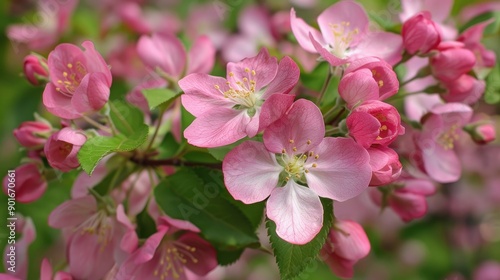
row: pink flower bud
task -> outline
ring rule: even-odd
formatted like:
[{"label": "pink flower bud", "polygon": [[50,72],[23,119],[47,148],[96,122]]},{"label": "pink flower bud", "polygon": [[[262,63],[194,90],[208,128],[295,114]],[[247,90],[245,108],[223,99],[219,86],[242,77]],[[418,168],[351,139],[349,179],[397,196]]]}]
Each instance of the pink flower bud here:
[{"label": "pink flower bud", "polygon": [[468,104],[472,104],[478,101],[484,92],[485,90],[485,83],[483,80],[479,80],[469,75],[464,74],[457,79],[452,82],[443,83],[446,88],[447,92],[441,96],[445,101],[450,102],[458,102]]},{"label": "pink flower bud", "polygon": [[473,52],[465,48],[463,44],[459,42],[442,42],[438,47],[439,53],[434,56],[430,59],[431,68],[434,75],[437,79],[446,82],[453,82],[461,76],[472,70],[476,62],[476,58]]},{"label": "pink flower bud", "polygon": [[52,129],[50,125],[46,123],[38,121],[28,121],[22,123],[19,127],[15,129],[13,133],[15,137],[18,141],[23,147],[36,149],[37,148],[41,148],[46,141],[47,137],[43,137],[44,134],[48,134]]},{"label": "pink flower bud", "polygon": [[389,184],[393,182],[398,178],[401,173],[402,169],[402,165],[399,160],[398,154],[392,149],[387,147],[376,145],[378,146],[373,146],[368,149],[367,150],[370,156],[370,164],[372,168],[372,177],[370,182],[370,186],[380,186]]},{"label": "pink flower bud", "polygon": [[16,168],[14,172],[10,172],[4,177],[3,182],[3,191],[9,197],[11,193],[15,193],[16,201],[23,203],[29,203],[34,201],[40,198],[45,192],[47,187],[47,183],[40,172],[36,163],[31,162],[20,166]]},{"label": "pink flower bud", "polygon": [[393,142],[398,136],[404,134],[405,130],[401,123],[401,118],[396,108],[389,104],[376,100],[370,100],[365,102],[361,105],[355,108],[347,118],[346,123],[349,130],[349,135],[355,139],[359,144],[366,148],[370,147],[373,144],[377,144],[386,146]]},{"label": "pink flower bud", "polygon": [[470,135],[472,139],[472,140],[478,144],[486,144],[495,140],[496,138],[496,132],[494,124],[491,122],[483,121],[479,121],[479,122],[472,124],[469,125],[464,128]]},{"label": "pink flower bud", "polygon": [[406,21],[403,25],[402,31],[403,43],[407,52],[410,54],[426,54],[431,50],[436,48],[441,41],[439,30],[437,26],[434,21],[432,21],[430,12],[425,11],[417,14],[411,18]]},{"label": "pink flower bud", "polygon": [[30,54],[24,58],[24,74],[29,82],[33,85],[37,86],[44,82],[47,82],[49,76],[47,62],[45,58],[36,55]]},{"label": "pink flower bud", "polygon": [[81,132],[68,128],[65,128],[53,134],[47,141],[44,148],[44,151],[48,161],[51,166],[64,172],[67,172],[78,167],[80,164],[77,158],[77,154],[81,147],[86,142],[86,136]]}]

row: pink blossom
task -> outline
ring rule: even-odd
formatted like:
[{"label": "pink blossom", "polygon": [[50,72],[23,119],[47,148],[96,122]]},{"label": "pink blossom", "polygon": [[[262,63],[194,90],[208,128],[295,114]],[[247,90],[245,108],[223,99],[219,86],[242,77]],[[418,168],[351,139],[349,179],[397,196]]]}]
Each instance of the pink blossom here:
[{"label": "pink blossom", "polygon": [[[10,173],[4,177],[3,182],[3,191],[8,197],[11,192],[8,191],[9,188],[15,191],[15,197],[16,201],[23,203],[30,203],[39,199],[45,192],[47,188],[47,183],[45,179],[41,173],[39,169],[39,165],[41,165],[41,162],[36,163],[34,162],[30,162],[22,165],[15,169],[15,173]],[[15,174],[14,177],[9,176],[9,174]]]},{"label": "pink blossom", "polygon": [[86,136],[82,132],[66,127],[55,133],[48,139],[45,145],[44,150],[45,155],[49,163],[52,167],[60,170],[66,172],[76,168],[80,165],[77,158],[77,154],[81,147],[86,141]]},{"label": "pink blossom", "polygon": [[344,65],[357,58],[368,56],[378,56],[392,65],[401,60],[402,54],[402,39],[400,35],[386,32],[371,32],[368,30],[369,24],[369,19],[363,7],[353,1],[343,0],[331,6],[318,16],[318,22],[321,32],[311,27],[301,19],[296,17],[295,11],[293,8],[290,13],[292,30],[299,44],[306,50],[313,53],[318,53],[327,61],[334,66]]},{"label": "pink blossom", "polygon": [[[27,279],[28,271],[28,262],[29,258],[28,251],[30,245],[36,238],[36,233],[34,225],[30,217],[16,216],[17,220],[15,223],[16,225],[14,230],[22,237],[15,239],[15,248],[14,252],[11,251],[12,243],[6,244],[5,250],[3,255],[4,267],[7,273],[0,273],[0,279],[12,280],[21,279]],[[15,267],[15,272],[7,270],[7,267]],[[11,256],[15,254],[13,259]]]},{"label": "pink blossom", "polygon": [[401,118],[396,108],[386,103],[376,100],[369,100],[359,106],[354,108],[351,113],[346,119],[346,123],[349,130],[349,135],[357,141],[361,145],[366,148],[367,148],[374,144],[386,146],[393,142],[399,135],[403,135],[405,131],[404,127],[401,124]]},{"label": "pink blossom", "polygon": [[403,43],[407,52],[410,54],[426,54],[430,51],[438,46],[441,40],[439,30],[436,24],[432,21],[430,12],[420,12],[406,21],[403,25],[402,31]]},{"label": "pink blossom", "polygon": [[160,71],[160,75],[168,77],[168,79],[176,81],[181,77],[187,74],[196,73],[208,73],[211,71],[215,61],[215,49],[211,41],[205,36],[198,37],[187,54],[181,41],[176,37],[172,35],[154,33],[152,36],[142,35],[137,44],[137,52],[144,64],[154,71]]},{"label": "pink blossom", "polygon": [[46,138],[49,136],[52,129],[51,125],[48,123],[40,121],[26,121],[28,122],[23,122],[20,126],[13,131],[14,136],[22,146],[28,148],[33,149],[37,149],[42,148],[46,141]]},{"label": "pink blossom", "polygon": [[227,145],[245,137],[253,137],[286,112],[292,103],[294,96],[288,94],[296,84],[299,78],[299,70],[296,64],[288,57],[283,58],[278,65],[276,58],[270,56],[266,49],[262,49],[260,53],[255,57],[245,59],[237,63],[227,63],[227,79],[201,74],[191,74],[179,81],[179,85],[184,92],[182,96],[182,105],[192,114],[196,117],[193,123],[184,131],[184,135],[190,144],[202,147],[215,147]]},{"label": "pink blossom", "polygon": [[402,165],[399,160],[398,154],[394,150],[390,148],[378,145],[374,145],[367,149],[370,156],[370,163],[372,170],[372,177],[370,182],[370,186],[379,186],[386,185],[393,182],[398,178],[401,173],[402,169]]},{"label": "pink blossom", "polygon": [[138,249],[126,259],[119,269],[115,279],[119,280],[138,279],[187,279],[186,274],[190,272],[202,277],[217,267],[216,250],[206,241],[198,235],[199,230],[188,222],[172,219],[168,217],[164,217],[159,220],[160,223],[157,228],[157,232],[149,237],[145,242],[143,246]]},{"label": "pink blossom", "polygon": [[370,189],[370,196],[373,202],[379,206],[386,207],[384,206],[389,206],[403,221],[408,222],[414,219],[423,217],[427,212],[427,204],[426,197],[435,193],[436,189],[435,185],[428,179],[415,178],[407,177],[400,180],[394,189],[388,193],[384,199],[383,194],[377,189]]},{"label": "pink blossom", "polygon": [[24,58],[23,68],[25,76],[30,83],[35,86],[40,85],[43,81],[47,81],[49,76],[47,63],[46,59],[38,55],[30,54]]},{"label": "pink blossom", "polygon": [[469,75],[465,74],[450,82],[442,82],[447,91],[441,95],[444,100],[448,102],[459,102],[467,104],[474,104],[480,99],[484,92],[486,87],[485,81],[476,79]]},{"label": "pink blossom", "polygon": [[342,278],[352,278],[354,274],[353,267],[359,260],[365,257],[369,254],[371,247],[367,236],[361,225],[355,222],[346,220],[336,220],[336,221],[329,233],[327,240],[320,252],[320,255],[322,259],[330,268],[334,274]]},{"label": "pink blossom", "polygon": [[[439,52],[430,58],[430,63],[434,76],[438,79],[444,82],[453,82],[461,76],[472,70],[476,62],[476,59],[474,53],[464,47],[463,43],[457,42],[442,42],[437,49]],[[461,59],[456,59],[458,57]]]},{"label": "pink blossom", "polygon": [[348,108],[354,107],[368,100],[383,100],[396,94],[399,89],[399,82],[396,75],[389,64],[379,58],[371,57],[365,57],[351,62],[351,64],[347,67],[341,80],[338,88],[340,96],[346,101]]},{"label": "pink blossom", "polygon": [[85,196],[80,198],[69,200],[58,206],[50,215],[48,219],[48,224],[52,227],[60,229],[68,229],[69,234],[66,240],[67,246],[66,252],[71,275],[78,279],[101,279],[111,270],[115,263],[115,258],[120,258],[121,254],[131,253],[137,247],[138,241],[134,228],[126,216],[122,205],[119,205],[116,210],[97,202],[93,196]]},{"label": "pink blossom", "polygon": [[472,110],[469,106],[459,103],[446,103],[448,104],[438,105],[431,109],[431,113],[424,118],[422,131],[416,135],[414,141],[417,148],[417,152],[414,159],[422,171],[438,182],[447,183],[456,181],[460,178],[461,172],[461,164],[454,150],[455,143],[463,134],[460,129],[471,120],[472,114]]},{"label": "pink blossom", "polygon": [[493,68],[496,63],[496,55],[494,51],[486,49],[484,45],[480,42],[482,41],[484,29],[493,22],[493,20],[489,20],[474,25],[465,30],[458,38],[457,41],[464,43],[465,48],[469,50],[475,54],[476,58],[476,64],[474,68],[476,72],[479,72],[485,68]]},{"label": "pink blossom", "polygon": [[321,113],[313,103],[307,100],[301,99],[293,104],[288,113],[268,127],[264,133],[264,142],[246,141],[227,154],[223,162],[224,181],[231,195],[236,199],[248,204],[259,202],[269,197],[267,204],[267,216],[276,223],[278,235],[288,242],[295,244],[305,244],[312,240],[322,227],[323,211],[319,196],[339,201],[344,201],[359,195],[368,185],[371,175],[368,153],[351,139],[324,137],[324,125]]},{"label": "pink blossom", "polygon": [[86,41],[81,45],[85,48],[85,52],[73,44],[59,44],[49,55],[48,60],[48,64],[51,82],[46,85],[43,95],[43,103],[49,112],[59,117],[69,119],[75,119],[80,117],[84,114],[100,110],[108,101],[112,79],[110,70],[102,57],[94,48],[93,42]]}]

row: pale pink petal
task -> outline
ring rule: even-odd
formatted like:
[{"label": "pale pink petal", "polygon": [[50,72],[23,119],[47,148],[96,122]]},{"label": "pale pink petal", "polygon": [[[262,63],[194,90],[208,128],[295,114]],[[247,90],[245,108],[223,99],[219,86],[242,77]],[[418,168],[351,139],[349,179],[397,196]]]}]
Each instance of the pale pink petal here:
[{"label": "pale pink petal", "polygon": [[159,68],[170,76],[177,77],[181,74],[184,69],[186,62],[186,52],[182,44],[179,39],[171,35],[161,34],[153,34],[151,37],[144,35],[140,38],[137,44],[137,52],[142,61],[148,66],[154,70],[158,67]]},{"label": "pale pink petal", "polygon": [[[255,91],[258,91],[269,84],[276,76],[278,69],[277,58],[270,56],[267,48],[262,48],[258,54],[254,57],[246,58],[241,61],[236,63],[230,61],[227,65],[228,81],[236,88],[240,87],[235,82],[241,81],[245,78],[255,81]],[[234,73],[232,78],[230,73]]]},{"label": "pale pink petal", "polygon": [[302,48],[309,52],[314,53],[318,52],[310,39],[309,34],[312,34],[313,38],[318,41],[320,45],[327,45],[324,41],[323,37],[319,31],[315,29],[310,26],[302,19],[296,17],[295,9],[294,11],[293,7],[290,12],[290,18],[291,28],[298,42]]},{"label": "pale pink petal", "polygon": [[87,196],[75,199],[67,201],[60,205],[52,211],[48,218],[48,224],[52,227],[61,229],[80,225],[97,211],[97,204],[95,198],[91,196]]},{"label": "pale pink petal", "polygon": [[398,192],[406,192],[427,196],[434,194],[436,191],[436,187],[433,182],[428,179],[408,179],[404,180],[404,188],[398,189]]},{"label": "pale pink petal", "polygon": [[308,186],[319,196],[326,197],[338,201],[345,201],[358,195],[367,188],[371,178],[371,168],[369,164],[370,159],[366,150],[349,138],[338,138],[326,137],[314,151],[318,158],[314,157],[310,157],[306,163],[305,167],[310,171],[305,174]]},{"label": "pale pink petal", "polygon": [[274,41],[272,32],[271,28],[271,17],[268,10],[262,6],[248,6],[241,12],[238,18],[238,26],[241,33],[257,41],[267,43],[271,43]]},{"label": "pale pink petal", "polygon": [[[214,111],[224,107],[227,108],[231,108],[236,104],[223,96],[223,93],[229,89],[224,78],[212,76],[204,74],[190,74],[178,82],[179,86],[185,93],[181,96],[182,104],[188,111],[196,117],[213,110]],[[220,88],[216,90],[216,86]]]},{"label": "pale pink petal", "polygon": [[[50,78],[53,83],[59,80],[63,81],[67,80],[63,73],[68,71],[68,63],[75,64],[79,62],[85,65],[87,59],[83,51],[78,47],[72,44],[64,43],[59,45],[52,51],[51,51],[48,57],[48,63]],[[74,73],[80,76],[77,77],[80,79],[88,72],[86,70],[82,73]]]},{"label": "pale pink petal", "polygon": [[[359,4],[353,1],[340,1],[323,11],[318,17],[318,23],[322,34],[326,42],[333,45],[342,38],[337,37],[334,34],[332,25],[335,24],[339,26],[336,30],[342,33],[341,36],[346,36],[350,33],[353,33],[352,40],[349,44],[349,46],[354,46],[364,37],[367,30],[368,30],[369,20],[364,8]],[[341,26],[342,22],[349,23],[347,26]]]},{"label": "pale pink petal", "polygon": [[212,69],[215,62],[215,54],[216,50],[213,44],[210,39],[206,36],[199,36],[194,42],[191,48],[188,53],[188,66],[187,64],[186,74],[197,73],[210,73]]},{"label": "pale pink petal", "polygon": [[286,56],[279,63],[277,72],[276,76],[265,89],[262,99],[265,100],[269,98],[273,94],[279,93],[286,94],[290,92],[298,82],[300,74],[300,70],[297,65],[290,57]]},{"label": "pale pink petal", "polygon": [[443,22],[450,16],[451,10],[453,6],[453,0],[444,0],[440,1],[430,0],[424,0],[424,9],[428,11],[432,14],[432,19],[437,22]]},{"label": "pale pink petal", "polygon": [[323,117],[320,110],[313,102],[304,99],[296,100],[286,115],[269,126],[264,133],[264,144],[269,151],[275,153],[281,153],[284,151],[290,154],[294,153],[299,154],[310,150],[317,146],[323,140],[325,132]]},{"label": "pale pink petal", "polygon": [[[245,110],[239,110],[223,108],[220,108],[213,112],[208,112],[200,116],[184,131],[184,135],[190,144],[200,147],[218,147],[228,145],[237,141],[247,136],[246,129],[247,124],[250,122],[250,118]],[[254,118],[258,118],[256,115]]]},{"label": "pale pink petal", "polygon": [[283,168],[277,162],[273,154],[269,153],[261,142],[251,141],[246,141],[229,152],[224,159],[223,166],[224,182],[229,192],[236,200],[240,200],[247,204],[255,203],[264,200],[270,195],[272,190],[277,187],[279,175]]},{"label": "pale pink petal", "polygon": [[343,258],[348,260],[357,261],[365,257],[369,254],[371,248],[370,243],[366,234],[364,230],[361,225],[357,223],[352,221],[342,220],[337,220],[334,226],[334,229],[331,230],[329,234],[331,240],[333,240],[334,246],[334,253],[339,256]]},{"label": "pale pink petal", "polygon": [[83,53],[86,59],[86,68],[89,73],[95,72],[96,73],[100,73],[104,74],[105,79],[103,79],[106,83],[107,87],[110,87],[112,82],[112,77],[111,72],[107,64],[99,52],[96,51],[92,42],[90,41],[86,41],[81,44],[86,49]]},{"label": "pale pink petal", "polygon": [[338,90],[341,97],[347,104],[348,108],[351,108],[362,103],[367,100],[378,100],[379,94],[379,87],[378,83],[374,80],[372,72],[368,69],[361,69],[354,72],[349,73],[342,78],[339,84]]},{"label": "pale pink petal", "polygon": [[353,58],[357,58],[367,56],[373,56],[378,57],[384,60],[391,65],[394,65],[400,61],[401,61],[404,46],[403,45],[403,41],[401,36],[397,34],[388,32],[372,32],[363,37],[363,40],[356,46],[351,55]]},{"label": "pale pink petal", "polygon": [[[217,267],[218,263],[217,260],[216,251],[212,245],[200,237],[196,234],[191,232],[187,232],[180,237],[176,242],[181,243],[196,249],[192,254],[192,258],[186,258],[186,261],[183,265],[188,269],[196,274],[200,276],[204,276]],[[185,251],[185,246],[179,246],[179,249],[184,249]]]},{"label": "pale pink petal", "polygon": [[293,103],[295,96],[288,94],[272,94],[262,105],[261,109],[259,116],[259,131],[261,131],[268,127],[271,124],[283,116],[287,111]]},{"label": "pale pink petal", "polygon": [[319,232],[323,225],[323,208],[319,197],[310,189],[297,184],[293,180],[289,180],[284,187],[276,188],[273,191],[267,202],[267,216],[276,223],[276,234],[289,243],[301,245],[310,242]]},{"label": "pale pink petal", "polygon": [[419,122],[423,116],[431,110],[435,106],[439,104],[444,104],[440,97],[436,94],[431,95],[424,93],[420,94],[416,94],[409,96],[405,97],[405,110],[407,117],[411,120],[417,121]]},{"label": "pale pink petal", "polygon": [[98,234],[75,232],[69,241],[68,250],[68,256],[69,268],[71,275],[78,279],[102,279],[106,274],[114,265],[114,259],[113,257],[114,251],[110,244],[106,245],[102,244],[103,240],[99,241],[102,237],[98,236]]},{"label": "pale pink petal", "polygon": [[135,231],[135,227],[134,226],[129,219],[126,214],[124,208],[122,204],[119,204],[116,210],[116,219],[119,223],[125,227],[125,232],[120,242],[120,247],[124,252],[132,253],[137,247],[139,243],[138,237]]},{"label": "pale pink petal", "polygon": [[67,119],[75,119],[81,117],[81,114],[76,111],[72,106],[71,101],[71,97],[63,94],[55,89],[57,88],[51,83],[48,83],[45,88],[43,95],[43,103],[47,110],[51,113],[59,117]]},{"label": "pale pink petal", "polygon": [[[421,146],[423,161],[426,173],[433,179],[438,182],[443,183],[448,183],[457,181],[461,175],[461,166],[460,161],[456,154],[453,150],[448,150],[441,146],[441,144],[436,142],[430,145],[419,145]],[[421,143],[417,143],[418,145]]]},{"label": "pale pink petal", "polygon": [[64,127],[66,128],[63,128],[59,131],[55,140],[59,141],[63,141],[71,144],[77,146],[81,146],[85,143],[87,138],[83,132],[78,130],[75,130],[69,127]]},{"label": "pale pink petal", "polygon": [[258,52],[258,42],[255,41],[254,38],[244,35],[237,34],[229,37],[224,42],[222,46],[221,53],[223,60],[229,62],[238,62],[246,58],[255,56]]},{"label": "pale pink petal", "polygon": [[342,65],[348,62],[348,60],[346,59],[340,58],[332,54],[322,45],[313,37],[312,33],[310,33],[309,36],[311,42],[315,49],[317,53],[319,53],[322,57],[324,59],[333,66],[337,66]]},{"label": "pale pink petal", "polygon": [[110,89],[105,80],[105,74],[101,73],[88,73],[82,80],[80,84],[76,89],[71,100],[71,105],[77,112],[82,114],[86,113],[100,110],[107,102],[109,98]]}]

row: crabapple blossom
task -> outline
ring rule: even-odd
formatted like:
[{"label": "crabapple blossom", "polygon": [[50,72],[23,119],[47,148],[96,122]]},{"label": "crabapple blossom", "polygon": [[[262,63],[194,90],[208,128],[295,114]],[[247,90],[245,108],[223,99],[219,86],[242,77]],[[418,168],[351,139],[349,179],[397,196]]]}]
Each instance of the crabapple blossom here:
[{"label": "crabapple blossom", "polygon": [[15,137],[22,146],[27,148],[34,149],[42,148],[46,141],[46,138],[49,136],[52,129],[51,125],[49,123],[40,121],[28,121],[22,123],[19,127],[14,130],[13,133]]},{"label": "crabapple blossom", "polygon": [[443,82],[444,87],[446,88],[446,92],[440,95],[447,102],[461,102],[467,104],[471,104],[475,103],[480,99],[484,92],[486,86],[485,81],[477,79],[469,75],[465,74],[459,77],[451,82]]},{"label": "crabapple blossom", "polygon": [[[459,42],[442,42],[436,49],[440,52],[430,58],[430,63],[434,76],[438,79],[444,82],[453,82],[461,76],[472,70],[476,62],[476,59],[474,53],[464,47],[464,44]],[[460,57],[460,60],[455,58]]]},{"label": "crabapple blossom", "polygon": [[40,85],[43,81],[47,80],[49,76],[47,64],[47,60],[41,56],[30,54],[24,58],[24,63],[23,67],[24,74],[30,83],[35,86]]},{"label": "crabapple blossom", "polygon": [[441,41],[440,34],[438,28],[431,18],[431,14],[428,12],[420,12],[406,21],[403,25],[402,31],[403,43],[407,52],[410,54],[426,54],[430,51],[438,46]]},{"label": "crabapple blossom", "polygon": [[331,6],[321,13],[317,19],[321,32],[311,27],[301,19],[296,17],[295,10],[292,8],[290,15],[291,19],[291,28],[299,44],[306,50],[313,53],[318,53],[333,66],[345,65],[355,59],[367,56],[374,56],[379,57],[392,65],[401,60],[402,54],[402,41],[401,36],[393,33],[385,32],[371,32],[368,30],[369,24],[369,20],[364,8],[354,1],[344,0]]},{"label": "crabapple blossom", "polygon": [[372,176],[369,186],[379,186],[386,185],[393,182],[398,178],[401,173],[402,169],[402,165],[399,160],[399,156],[393,149],[383,146],[377,145],[373,145],[367,149],[370,156],[370,163],[372,170]]},{"label": "crabapple blossom", "polygon": [[257,56],[245,59],[237,63],[227,63],[227,79],[203,74],[191,74],[179,81],[179,86],[185,92],[182,96],[182,105],[192,114],[196,117],[192,124],[184,131],[184,135],[190,144],[201,147],[216,147],[230,144],[247,136],[253,137],[285,113],[292,103],[295,96],[288,94],[299,80],[299,70],[296,64],[288,57],[283,58],[278,65],[276,58],[270,56],[266,49],[262,49]]},{"label": "crabapple blossom", "polygon": [[[39,165],[41,165],[41,162],[31,162],[22,165],[15,169],[15,173],[16,175],[14,183],[15,183],[16,200],[22,203],[29,203],[38,200],[45,192],[47,188],[47,183],[45,179],[41,173],[39,169]],[[5,194],[9,195],[8,189],[8,185],[12,182],[7,174],[3,180],[3,190]]]},{"label": "crabapple blossom", "polygon": [[347,220],[336,220],[327,237],[327,240],[320,252],[320,257],[330,268],[335,275],[344,278],[352,278],[354,274],[353,267],[359,260],[365,257],[369,254],[371,247],[367,236],[361,225],[355,222]]},{"label": "crabapple blossom", "polygon": [[383,100],[392,96],[398,92],[399,88],[399,83],[396,75],[388,63],[376,57],[367,57],[352,61],[346,69],[342,78],[339,84],[339,94],[346,103],[348,108],[352,108],[368,100]]},{"label": "crabapple blossom", "polygon": [[69,171],[76,168],[80,165],[77,158],[77,154],[81,147],[86,141],[86,136],[80,131],[74,130],[68,127],[65,127],[48,138],[44,148],[44,152],[50,165],[55,168],[65,172]]},{"label": "crabapple blossom", "polygon": [[472,139],[475,143],[483,145],[493,141],[496,139],[496,131],[494,123],[490,120],[479,120],[464,127],[464,130],[469,133]]},{"label": "crabapple blossom", "polygon": [[481,72],[485,68],[491,68],[495,66],[496,62],[496,55],[494,51],[486,49],[484,45],[480,42],[483,37],[483,33],[485,28],[492,23],[492,20],[488,20],[474,25],[465,30],[457,39],[458,42],[464,43],[465,48],[468,49],[474,53],[476,57],[476,64],[473,69],[477,72]]},{"label": "crabapple blossom", "polygon": [[346,122],[350,136],[355,139],[357,143],[367,148],[374,144],[386,146],[393,142],[400,135],[404,134],[405,129],[401,124],[401,118],[396,108],[386,103],[376,100],[369,100],[359,106],[354,108],[349,116],[347,117]]},{"label": "crabapple blossom", "polygon": [[264,133],[264,143],[253,141],[246,141],[227,154],[223,162],[224,182],[230,194],[236,199],[248,204],[259,202],[267,198],[267,216],[276,223],[278,235],[288,242],[295,244],[305,244],[312,240],[322,228],[323,209],[319,196],[339,201],[344,201],[359,195],[368,185],[371,175],[368,153],[351,139],[326,137],[321,112],[312,102],[301,99],[294,103],[286,114],[267,128]]},{"label": "crabapple blossom", "polygon": [[93,43],[89,41],[82,42],[85,51],[74,45],[65,43],[59,45],[49,54],[48,61],[48,65],[51,82],[47,84],[43,93],[43,103],[49,112],[59,117],[67,119],[73,119],[80,118],[82,115],[100,110],[106,103],[109,97],[112,80],[111,72],[103,58],[95,49]]}]

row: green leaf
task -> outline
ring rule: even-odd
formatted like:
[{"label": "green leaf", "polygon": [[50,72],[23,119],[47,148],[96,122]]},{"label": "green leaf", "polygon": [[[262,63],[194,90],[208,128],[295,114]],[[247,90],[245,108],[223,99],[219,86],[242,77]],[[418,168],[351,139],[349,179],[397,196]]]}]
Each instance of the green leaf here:
[{"label": "green leaf", "polygon": [[[182,106],[181,109],[181,131],[185,131],[186,128],[194,121],[195,117],[184,108],[184,106]],[[182,139],[185,139],[183,133],[182,134]]]},{"label": "green leaf", "polygon": [[143,89],[142,92],[148,103],[150,109],[153,109],[162,104],[172,100],[172,101],[182,93],[181,91],[177,93],[169,89],[165,88],[156,88],[152,89]]},{"label": "green leaf", "polygon": [[78,153],[78,159],[84,171],[91,175],[94,169],[100,160],[107,155],[114,152],[119,152],[130,151],[136,149],[146,141],[148,134],[148,125],[144,125],[139,129],[127,137],[121,134],[111,137],[98,136],[91,138],[83,145]]},{"label": "green leaf", "polygon": [[144,123],[144,116],[143,112],[139,109],[123,101],[119,100],[116,100],[109,103],[110,107],[110,117],[112,121],[114,126],[121,134],[128,135],[135,133],[137,130],[144,129],[144,127],[148,127]]},{"label": "green leaf", "polygon": [[497,64],[495,68],[491,71],[486,80],[486,88],[484,98],[487,103],[491,104],[495,104],[500,102],[500,66]]},{"label": "green leaf", "polygon": [[[217,171],[206,169],[197,169],[197,171],[187,168],[181,168],[173,175],[165,178],[155,189],[155,198],[157,203],[164,212],[172,218],[190,221],[200,229],[203,237],[216,246],[222,249],[227,250],[247,247],[250,246],[260,246],[258,238],[246,216],[235,206],[226,200],[221,194],[227,191],[223,185]],[[203,174],[203,179],[196,174]]]},{"label": "green leaf", "polygon": [[312,264],[313,264],[326,240],[327,235],[333,222],[333,214],[332,201],[326,199],[322,199],[324,213],[323,227],[316,237],[310,242],[304,245],[296,245],[288,243],[279,237],[276,233],[276,226],[274,222],[270,220],[267,221],[268,232],[275,257],[280,271],[281,279],[293,279],[299,276]]},{"label": "green leaf", "polygon": [[217,258],[218,264],[222,266],[226,266],[232,264],[238,260],[241,256],[244,251],[244,249],[232,250],[223,250],[217,249]]},{"label": "green leaf", "polygon": [[145,207],[142,212],[139,213],[136,217],[137,226],[136,230],[138,237],[142,239],[146,239],[156,232],[156,226],[155,222],[152,217],[148,214],[147,209],[147,207]]},{"label": "green leaf", "polygon": [[489,20],[493,19],[492,23],[491,23],[485,28],[484,33],[485,36],[490,35],[497,34],[500,29],[500,12],[498,11],[489,11],[487,12],[479,15],[473,18],[468,22],[460,28],[460,33],[471,27],[476,24]]}]

